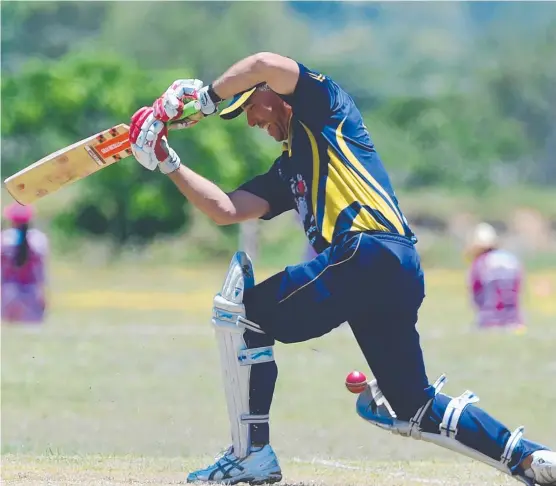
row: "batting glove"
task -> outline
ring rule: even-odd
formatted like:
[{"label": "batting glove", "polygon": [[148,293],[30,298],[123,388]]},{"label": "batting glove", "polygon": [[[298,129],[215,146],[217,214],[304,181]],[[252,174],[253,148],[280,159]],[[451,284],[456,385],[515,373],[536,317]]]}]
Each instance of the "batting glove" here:
[{"label": "batting glove", "polygon": [[192,126],[205,116],[208,116],[217,112],[217,105],[221,100],[211,88],[211,86],[207,86],[203,87],[203,81],[196,79],[184,79],[174,81],[164,94],[153,103],[154,117],[164,122],[172,122],[172,128],[186,128]]},{"label": "batting glove", "polygon": [[181,162],[179,157],[176,153],[168,144],[167,139],[168,130],[165,123],[155,118],[152,107],[143,107],[134,114],[131,119],[129,138],[132,152],[138,162],[149,170],[153,171],[158,167],[162,173],[167,174],[175,171],[180,168]]}]

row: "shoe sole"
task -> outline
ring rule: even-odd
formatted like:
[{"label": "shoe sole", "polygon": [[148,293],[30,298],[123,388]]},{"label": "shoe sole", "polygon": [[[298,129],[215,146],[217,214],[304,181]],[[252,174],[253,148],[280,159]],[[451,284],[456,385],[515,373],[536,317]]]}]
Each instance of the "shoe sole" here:
[{"label": "shoe sole", "polygon": [[187,480],[187,483],[192,484],[218,484],[222,485],[231,486],[242,483],[246,483],[252,486],[258,486],[268,484],[273,484],[281,481],[282,477],[281,473],[271,473],[271,476],[267,477],[263,479],[256,479],[251,477],[247,477],[235,479],[236,478],[225,479],[214,481],[207,481],[197,480],[191,481]]},{"label": "shoe sole", "polygon": [[[271,484],[279,482],[283,479],[281,474],[276,474],[274,475],[269,477],[263,480],[259,480],[239,481],[242,482],[248,482],[251,486],[255,486],[267,484]],[[236,484],[238,483],[233,483]]]}]

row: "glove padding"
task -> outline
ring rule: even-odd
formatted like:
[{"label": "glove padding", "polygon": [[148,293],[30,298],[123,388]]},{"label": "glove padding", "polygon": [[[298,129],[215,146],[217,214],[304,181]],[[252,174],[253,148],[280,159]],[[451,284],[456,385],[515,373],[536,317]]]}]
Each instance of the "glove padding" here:
[{"label": "glove padding", "polygon": [[171,122],[173,128],[187,128],[195,124],[205,116],[213,114],[217,112],[217,106],[213,101],[208,93],[208,87],[203,87],[203,81],[196,79],[183,79],[174,81],[164,94],[153,103],[154,117],[164,122]]},{"label": "glove padding", "polygon": [[131,119],[129,137],[132,152],[139,163],[149,170],[154,171],[158,166],[163,173],[168,173],[178,169],[180,165],[180,159],[173,149],[169,147],[167,140],[168,129],[163,122],[155,118],[152,107],[143,107],[134,114]]}]

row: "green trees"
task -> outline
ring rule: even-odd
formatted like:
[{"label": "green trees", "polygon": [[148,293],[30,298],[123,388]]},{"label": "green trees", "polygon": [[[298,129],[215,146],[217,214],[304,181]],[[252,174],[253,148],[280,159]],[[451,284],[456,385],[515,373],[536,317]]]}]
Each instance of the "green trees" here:
[{"label": "green trees", "polygon": [[[91,57],[76,53],[53,63],[41,61],[33,62],[18,74],[5,77],[2,84],[3,102],[9,107],[2,115],[3,157],[3,170],[12,173],[47,154],[109,126],[128,121],[131,115],[138,107],[149,104],[160,94],[160,86],[167,86],[145,71],[141,71],[117,56]],[[72,205],[65,208],[57,220],[64,230],[84,230],[93,234],[111,234],[120,245],[131,239],[149,239],[161,233],[170,233],[182,228],[187,221],[186,202],[170,181],[157,172],[151,174],[130,158],[95,174],[73,186],[76,195]],[[223,124],[218,120],[208,119],[192,129],[172,132],[169,139],[186,164],[225,187],[232,189],[247,177],[264,170],[265,165],[272,159],[272,149],[238,123]]]},{"label": "green trees", "polygon": [[[292,6],[287,2],[263,2],[248,4],[240,2],[132,2],[3,2],[2,7],[2,170],[7,176],[46,154],[117,123],[127,122],[136,109],[151,102],[175,79],[194,76],[209,82],[233,62],[255,51],[276,50],[330,75],[353,94],[380,153],[398,187],[412,188],[441,185],[479,192],[493,184],[555,182],[556,129],[554,124],[556,12],[549,4],[470,7],[465,4],[386,4],[378,6],[338,4],[325,16],[318,3]],[[66,230],[113,235],[118,245],[187,227],[189,207],[171,183],[158,173],[149,173],[130,158],[71,186],[72,203],[57,217],[57,224]],[[184,162],[228,190],[267,168],[280,149],[241,120],[225,123],[213,116],[189,130],[170,133],[170,141]]]},{"label": "green trees", "polygon": [[503,116],[495,102],[488,94],[480,92],[471,97],[456,95],[435,98],[405,97],[393,98],[384,103],[367,118],[367,123],[374,135],[374,141],[385,162],[391,167],[394,178],[407,188],[439,185],[462,186],[473,192],[480,192],[492,183],[492,171],[499,166],[507,167],[517,164],[531,147],[523,127],[516,119]]}]

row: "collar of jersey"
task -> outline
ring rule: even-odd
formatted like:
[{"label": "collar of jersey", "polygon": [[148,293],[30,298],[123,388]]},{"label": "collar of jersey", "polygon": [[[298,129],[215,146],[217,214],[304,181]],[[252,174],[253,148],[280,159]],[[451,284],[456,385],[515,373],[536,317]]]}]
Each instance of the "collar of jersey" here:
[{"label": "collar of jersey", "polygon": [[292,152],[292,142],[293,136],[292,121],[293,115],[291,115],[288,124],[288,137],[287,142],[283,142],[282,147],[282,151],[288,151],[288,154],[291,158]]}]

